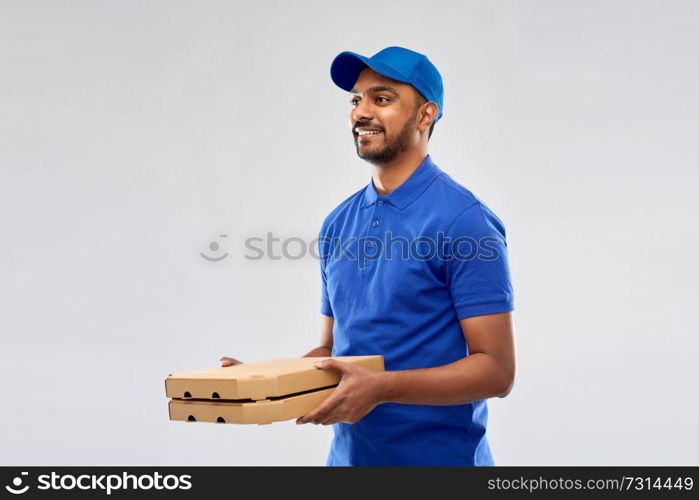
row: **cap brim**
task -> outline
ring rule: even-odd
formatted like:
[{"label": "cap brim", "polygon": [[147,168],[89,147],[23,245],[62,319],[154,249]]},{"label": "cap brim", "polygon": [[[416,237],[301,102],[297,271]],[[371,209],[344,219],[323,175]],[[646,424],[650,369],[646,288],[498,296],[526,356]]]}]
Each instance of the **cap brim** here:
[{"label": "cap brim", "polygon": [[349,51],[344,51],[337,55],[333,61],[330,68],[330,74],[333,81],[337,86],[344,90],[349,92],[353,87],[356,82],[361,71],[367,66],[378,73],[384,76],[401,82],[405,82],[406,78],[392,68],[376,61],[372,61],[368,58],[359,54]]}]

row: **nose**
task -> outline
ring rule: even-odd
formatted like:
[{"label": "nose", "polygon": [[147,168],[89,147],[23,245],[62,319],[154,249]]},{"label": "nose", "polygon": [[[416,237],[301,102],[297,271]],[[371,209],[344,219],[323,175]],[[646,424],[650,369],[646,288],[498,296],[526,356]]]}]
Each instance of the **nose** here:
[{"label": "nose", "polygon": [[366,100],[362,99],[353,108],[351,113],[351,117],[354,123],[361,122],[371,122],[373,118],[373,114],[371,112],[371,107],[369,102],[367,101],[367,104],[363,104]]}]

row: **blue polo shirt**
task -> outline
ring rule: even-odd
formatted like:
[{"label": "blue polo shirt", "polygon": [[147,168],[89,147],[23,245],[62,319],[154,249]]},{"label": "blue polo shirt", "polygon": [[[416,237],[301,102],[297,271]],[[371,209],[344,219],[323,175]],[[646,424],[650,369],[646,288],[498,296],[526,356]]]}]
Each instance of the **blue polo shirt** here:
[{"label": "blue polo shirt", "polygon": [[[459,319],[514,310],[504,224],[482,201],[440,169],[428,154],[410,177],[388,195],[378,195],[372,181],[340,204],[325,218],[319,236],[321,279],[321,314],[334,317],[332,356],[383,354],[386,370],[405,370],[445,365],[469,355]],[[326,465],[495,465],[486,435],[488,410],[485,399],[466,404],[446,406],[382,403],[355,424],[333,423],[334,434]]]}]

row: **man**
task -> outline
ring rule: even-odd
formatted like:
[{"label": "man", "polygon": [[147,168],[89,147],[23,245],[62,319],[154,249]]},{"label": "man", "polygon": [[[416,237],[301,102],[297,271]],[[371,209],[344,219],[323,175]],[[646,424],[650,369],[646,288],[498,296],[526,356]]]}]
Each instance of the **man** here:
[{"label": "man", "polygon": [[[331,64],[331,79],[351,95],[349,123],[358,156],[373,165],[371,182],[341,203],[324,220],[319,237],[321,260],[321,344],[305,356],[384,355],[386,372],[375,372],[332,359],[316,364],[319,369],[336,370],[342,377],[331,396],[296,423],[333,424],[334,434],[326,465],[495,465],[486,435],[487,398],[507,396],[514,384],[515,356],[512,321],[513,297],[503,223],[482,201],[440,169],[427,152],[428,140],[443,111],[443,88],[440,74],[426,56],[407,49],[389,46],[370,58],[351,52],[341,52]],[[224,366],[238,361],[222,357]]]}]

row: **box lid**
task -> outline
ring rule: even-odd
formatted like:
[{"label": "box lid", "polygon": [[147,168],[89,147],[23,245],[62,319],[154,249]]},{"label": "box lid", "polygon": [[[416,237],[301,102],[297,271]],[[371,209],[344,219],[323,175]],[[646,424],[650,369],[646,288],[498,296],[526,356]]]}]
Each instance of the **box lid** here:
[{"label": "box lid", "polygon": [[[303,357],[301,358],[279,358],[196,371],[172,374],[165,379],[166,395],[171,398],[219,400],[259,400],[288,395],[339,384],[340,376],[336,371],[318,369],[312,364],[318,360],[331,359],[327,357]],[[332,358],[357,365],[376,371],[384,371],[384,360],[382,354],[369,356],[338,356]]]}]

